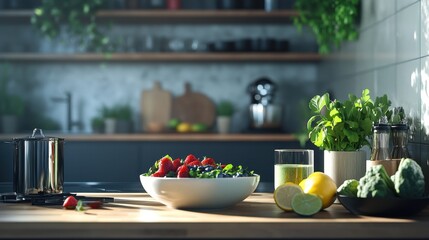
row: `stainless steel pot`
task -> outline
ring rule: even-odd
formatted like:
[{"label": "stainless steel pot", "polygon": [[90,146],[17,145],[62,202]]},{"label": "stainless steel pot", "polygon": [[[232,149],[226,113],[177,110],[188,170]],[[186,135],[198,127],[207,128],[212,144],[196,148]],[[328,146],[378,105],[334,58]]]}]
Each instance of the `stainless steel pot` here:
[{"label": "stainless steel pot", "polygon": [[250,107],[250,123],[252,128],[264,129],[269,128],[281,128],[282,110],[282,109],[280,105],[270,104],[266,105],[260,104],[251,104]]},{"label": "stainless steel pot", "polygon": [[[44,194],[59,194],[63,192],[64,174],[64,162],[63,151],[64,139],[53,137],[45,137],[42,130],[36,128],[33,132],[32,136],[24,138],[16,138],[12,140],[15,145],[13,161],[13,187],[15,192],[19,195]],[[36,135],[38,131],[40,135]]]}]

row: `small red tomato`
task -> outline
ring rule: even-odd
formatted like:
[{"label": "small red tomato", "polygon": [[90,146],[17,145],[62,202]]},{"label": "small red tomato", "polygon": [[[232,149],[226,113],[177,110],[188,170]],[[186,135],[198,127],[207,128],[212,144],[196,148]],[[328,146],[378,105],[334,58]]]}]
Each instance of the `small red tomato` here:
[{"label": "small red tomato", "polygon": [[75,209],[77,205],[78,201],[72,196],[67,197],[64,201],[63,206],[63,207],[67,209]]}]

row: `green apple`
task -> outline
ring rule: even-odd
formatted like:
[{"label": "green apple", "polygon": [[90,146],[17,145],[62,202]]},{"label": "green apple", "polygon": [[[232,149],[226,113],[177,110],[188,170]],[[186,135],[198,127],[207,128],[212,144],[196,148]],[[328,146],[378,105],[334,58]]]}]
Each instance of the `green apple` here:
[{"label": "green apple", "polygon": [[201,123],[194,123],[196,124],[192,124],[191,128],[193,132],[203,132],[207,131],[208,128],[205,124]]},{"label": "green apple", "polygon": [[171,129],[175,130],[177,127],[181,122],[180,120],[176,118],[173,118],[169,120],[167,124],[167,126],[170,130]]}]

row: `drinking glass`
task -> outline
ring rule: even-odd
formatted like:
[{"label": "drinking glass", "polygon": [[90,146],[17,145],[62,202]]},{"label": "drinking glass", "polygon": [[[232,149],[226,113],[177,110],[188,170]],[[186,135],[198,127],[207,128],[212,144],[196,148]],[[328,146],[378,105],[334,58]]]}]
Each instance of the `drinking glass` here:
[{"label": "drinking glass", "polygon": [[291,182],[297,184],[299,184],[303,179],[307,178],[310,174],[314,172],[314,151],[310,149],[275,149],[274,179],[274,187],[276,188],[281,185],[287,182]]}]

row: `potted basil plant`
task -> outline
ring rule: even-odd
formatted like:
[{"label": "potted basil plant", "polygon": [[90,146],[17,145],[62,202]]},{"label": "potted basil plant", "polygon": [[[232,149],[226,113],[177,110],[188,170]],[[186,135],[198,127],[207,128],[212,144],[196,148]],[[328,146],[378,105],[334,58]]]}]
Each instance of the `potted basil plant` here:
[{"label": "potted basil plant", "polygon": [[126,104],[119,104],[109,107],[103,106],[102,110],[102,115],[104,119],[104,127],[105,133],[128,133],[132,131],[132,110],[130,106]]},{"label": "potted basil plant", "polygon": [[312,115],[307,123],[308,134],[311,142],[324,151],[324,172],[328,175],[339,185],[348,179],[358,179],[364,175],[366,170],[366,153],[361,149],[365,146],[370,146],[369,138],[372,136],[372,128],[373,124],[379,121],[382,116],[386,116],[391,103],[385,95],[381,97],[377,97],[375,101],[371,99],[369,89],[364,89],[360,98],[350,93],[349,98],[343,102],[338,100],[331,100],[328,92],[321,96],[317,95],[310,100],[309,107],[312,112]]}]

